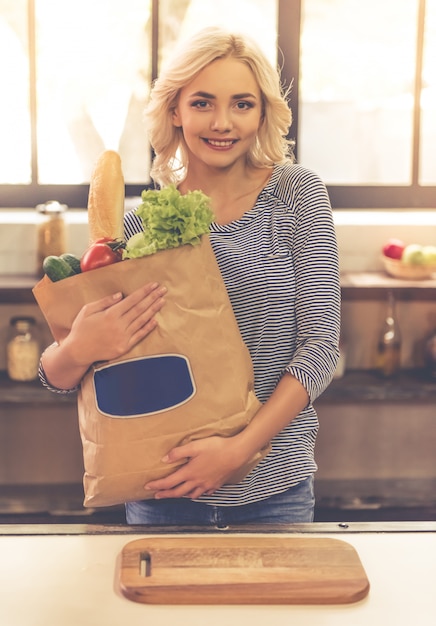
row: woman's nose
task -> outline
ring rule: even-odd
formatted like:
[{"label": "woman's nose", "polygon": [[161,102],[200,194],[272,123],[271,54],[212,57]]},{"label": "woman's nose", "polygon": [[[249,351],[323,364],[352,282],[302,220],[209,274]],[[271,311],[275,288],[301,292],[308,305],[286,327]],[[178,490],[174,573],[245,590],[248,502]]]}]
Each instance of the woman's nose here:
[{"label": "woman's nose", "polygon": [[213,117],[211,121],[211,130],[222,132],[226,131],[231,130],[232,126],[232,122],[230,113],[224,109],[217,109],[214,113]]}]

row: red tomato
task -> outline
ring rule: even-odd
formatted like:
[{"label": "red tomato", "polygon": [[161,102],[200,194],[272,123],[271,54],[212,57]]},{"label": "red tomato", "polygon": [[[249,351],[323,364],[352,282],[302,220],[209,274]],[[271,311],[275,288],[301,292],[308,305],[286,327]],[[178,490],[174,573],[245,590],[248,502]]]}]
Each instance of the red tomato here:
[{"label": "red tomato", "polygon": [[121,261],[121,256],[118,250],[113,250],[111,246],[103,242],[95,242],[85,252],[81,258],[80,263],[82,272],[93,270],[102,267]]},{"label": "red tomato", "polygon": [[119,255],[120,259],[122,259],[123,251],[125,247],[125,242],[120,240],[116,240],[110,237],[102,237],[95,240],[92,244],[101,243],[105,243],[114,251]]},{"label": "red tomato", "polygon": [[390,239],[385,244],[382,249],[383,254],[388,257],[394,259],[398,260],[402,258],[403,252],[405,248],[405,244],[401,240],[397,239]]}]

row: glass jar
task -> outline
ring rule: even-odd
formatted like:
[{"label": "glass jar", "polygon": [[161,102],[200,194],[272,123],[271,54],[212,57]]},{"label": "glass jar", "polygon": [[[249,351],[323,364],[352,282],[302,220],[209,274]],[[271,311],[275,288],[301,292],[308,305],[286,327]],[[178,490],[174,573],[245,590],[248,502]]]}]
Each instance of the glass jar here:
[{"label": "glass jar", "polygon": [[43,262],[46,257],[52,255],[59,256],[66,252],[66,234],[65,213],[68,207],[64,204],[62,204],[57,201],[49,201],[43,204],[37,205],[36,210],[40,213],[42,217],[37,227],[37,274],[43,276]]},{"label": "glass jar", "polygon": [[10,319],[10,333],[7,345],[7,371],[10,379],[16,381],[31,381],[37,379],[40,356],[40,346],[36,329],[36,322],[33,317],[19,316]]}]

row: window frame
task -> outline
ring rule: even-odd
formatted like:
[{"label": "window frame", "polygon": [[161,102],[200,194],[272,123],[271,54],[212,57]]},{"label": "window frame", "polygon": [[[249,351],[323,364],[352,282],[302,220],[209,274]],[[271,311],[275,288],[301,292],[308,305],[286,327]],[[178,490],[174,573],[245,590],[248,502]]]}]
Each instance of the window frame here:
[{"label": "window frame", "polygon": [[[421,75],[423,51],[423,38],[425,18],[425,0],[419,0],[416,75],[414,90],[414,110],[412,172],[412,181],[410,185],[398,186],[386,186],[326,185],[334,209],[368,209],[435,208],[436,186],[423,186],[418,183],[420,120],[419,99],[421,88]],[[56,199],[72,208],[83,208],[87,206],[89,184],[67,185],[42,185],[37,183],[37,164],[35,128],[36,123],[35,64],[35,21],[33,0],[28,1],[29,65],[31,86],[30,95],[32,129],[32,180],[30,184],[12,185],[0,185],[1,206],[14,208],[34,206],[52,199]],[[293,123],[289,133],[292,139],[298,140],[300,39],[302,0],[278,0],[278,47],[282,81],[285,86],[292,85],[289,101],[293,114]],[[158,69],[157,64],[159,25],[159,0],[152,0],[152,80],[156,77]],[[148,183],[142,184],[126,184],[126,197],[139,196]],[[298,161],[298,141],[296,141],[295,154]]]}]

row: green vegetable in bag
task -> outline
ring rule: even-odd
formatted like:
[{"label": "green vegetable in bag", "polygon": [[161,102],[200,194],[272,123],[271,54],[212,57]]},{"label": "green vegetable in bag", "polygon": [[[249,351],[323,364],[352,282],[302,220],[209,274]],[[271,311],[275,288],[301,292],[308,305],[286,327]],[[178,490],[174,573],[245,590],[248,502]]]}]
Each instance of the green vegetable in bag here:
[{"label": "green vegetable in bag", "polygon": [[63,279],[71,276],[75,274],[74,270],[67,262],[67,261],[58,256],[50,255],[44,259],[43,264],[43,269],[45,273],[51,281],[56,282]]},{"label": "green vegetable in bag", "polygon": [[81,273],[80,260],[79,258],[74,255],[70,253],[65,253],[61,255],[60,254],[60,258],[66,261],[70,266],[73,269],[74,273],[78,274]]},{"label": "green vegetable in bag", "polygon": [[194,245],[200,243],[201,235],[208,233],[214,216],[210,207],[210,199],[200,191],[193,191],[183,195],[178,191],[174,184],[160,190],[146,190],[142,192],[142,202],[137,209],[137,214],[142,220],[144,232],[136,234],[128,240],[122,258],[138,258],[152,254],[160,250],[172,248],[187,244]]}]

